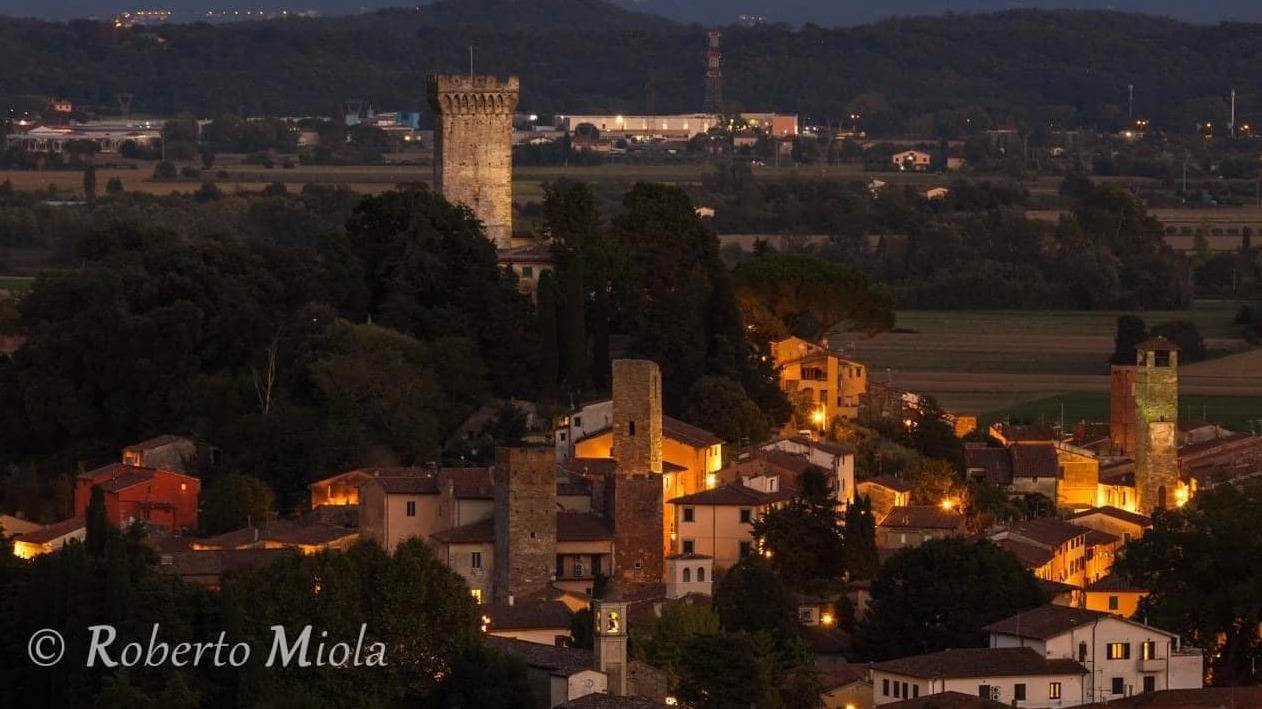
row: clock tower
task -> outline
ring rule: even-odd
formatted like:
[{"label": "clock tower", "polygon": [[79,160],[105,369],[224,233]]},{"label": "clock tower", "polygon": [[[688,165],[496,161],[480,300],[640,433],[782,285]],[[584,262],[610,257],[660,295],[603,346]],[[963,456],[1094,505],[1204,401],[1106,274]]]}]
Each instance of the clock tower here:
[{"label": "clock tower", "polygon": [[1137,345],[1137,359],[1134,378],[1135,424],[1134,448],[1136,507],[1141,514],[1150,515],[1154,510],[1173,507],[1177,488],[1180,484],[1177,451],[1178,388],[1177,368],[1179,347],[1163,337],[1155,337]]}]

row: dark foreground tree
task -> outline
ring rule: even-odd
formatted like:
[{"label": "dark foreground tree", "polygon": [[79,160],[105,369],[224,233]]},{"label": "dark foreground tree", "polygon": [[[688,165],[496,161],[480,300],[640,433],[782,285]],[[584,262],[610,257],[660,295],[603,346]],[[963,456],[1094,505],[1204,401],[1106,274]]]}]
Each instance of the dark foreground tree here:
[{"label": "dark foreground tree", "polygon": [[1047,598],[1033,576],[1016,557],[987,540],[970,541],[959,538],[926,541],[922,546],[902,550],[883,565],[872,583],[872,598],[867,617],[858,625],[858,640],[863,651],[870,659],[887,659],[953,648],[985,646],[986,634],[981,630],[985,625],[1044,603]]},{"label": "dark foreground tree", "polygon": [[1262,677],[1262,566],[1257,561],[1262,558],[1262,485],[1257,484],[1227,485],[1200,492],[1183,508],[1155,515],[1153,530],[1126,546],[1116,570],[1128,574],[1135,584],[1151,592],[1141,603],[1137,615],[1154,625],[1178,633],[1205,650],[1209,673],[1215,686],[1258,684]]}]

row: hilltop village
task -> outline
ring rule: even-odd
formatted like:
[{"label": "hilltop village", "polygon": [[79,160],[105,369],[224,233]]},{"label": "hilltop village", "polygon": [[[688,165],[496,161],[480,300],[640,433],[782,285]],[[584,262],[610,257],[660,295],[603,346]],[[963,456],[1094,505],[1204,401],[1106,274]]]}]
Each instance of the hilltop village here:
[{"label": "hilltop village", "polygon": [[[1256,628],[1196,636],[1158,611],[1180,592],[1145,540],[1169,540],[1181,509],[1246,488],[1262,476],[1262,437],[1179,417],[1179,346],[1162,335],[1131,342],[1123,361],[1112,364],[1109,419],[1058,425],[1000,422],[980,430],[975,417],[942,410],[932,398],[874,381],[868,363],[845,351],[824,329],[817,339],[773,332],[759,356],[788,411],[770,427],[730,424],[767,414],[743,396],[705,398],[687,381],[663,375],[672,362],[611,350],[607,395],[552,408],[524,400],[487,401],[466,416],[455,437],[478,461],[362,465],[304,482],[309,493],[293,515],[248,517],[210,535],[203,515],[219,514],[224,498],[209,502],[198,473],[223,453],[216,442],[177,430],[125,447],[116,462],[74,474],[65,519],[42,525],[6,514],[0,521],[17,558],[33,560],[100,539],[102,523],[136,537],[155,555],[157,573],[215,592],[230,586],[234,576],[300,556],[351,554],[368,541],[390,554],[431,554],[463,584],[489,649],[520,660],[527,670],[531,707],[733,706],[715,697],[776,696],[776,705],[841,708],[1147,706],[1145,696],[1196,698],[1207,706],[1259,706],[1262,695],[1243,689],[1231,700],[1215,684],[1235,669],[1221,658],[1225,649],[1258,645]],[[428,97],[436,116],[433,190],[475,217],[499,264],[536,308],[546,307],[558,263],[574,256],[513,230],[511,133],[520,82],[488,76],[440,75],[430,80]],[[234,503],[261,492],[246,485],[227,493]],[[387,388],[365,390],[368,402],[390,399]],[[694,424],[665,414],[667,407],[689,412]],[[514,427],[512,435],[483,436],[494,428]]]}]

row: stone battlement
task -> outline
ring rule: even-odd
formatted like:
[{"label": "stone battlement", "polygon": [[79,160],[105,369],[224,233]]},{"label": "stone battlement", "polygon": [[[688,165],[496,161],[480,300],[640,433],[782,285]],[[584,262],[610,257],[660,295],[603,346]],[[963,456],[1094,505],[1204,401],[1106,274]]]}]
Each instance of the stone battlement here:
[{"label": "stone battlement", "polygon": [[511,115],[515,109],[518,101],[520,86],[519,77],[511,76],[504,81],[495,76],[449,74],[431,76],[428,83],[427,96],[432,109],[439,114],[494,114]]}]

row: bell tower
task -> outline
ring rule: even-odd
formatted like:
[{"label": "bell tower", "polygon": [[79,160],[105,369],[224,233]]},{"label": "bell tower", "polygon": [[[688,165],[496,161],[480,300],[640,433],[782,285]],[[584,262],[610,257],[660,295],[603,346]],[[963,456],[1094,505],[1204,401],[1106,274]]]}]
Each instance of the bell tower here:
[{"label": "bell tower", "polygon": [[619,592],[615,584],[611,584],[604,598],[592,600],[592,610],[595,624],[594,633],[594,668],[608,676],[608,694],[615,696],[625,696],[627,691],[627,654],[628,630],[626,626],[628,605]]},{"label": "bell tower", "polygon": [[1137,511],[1148,516],[1156,509],[1173,508],[1179,481],[1177,446],[1178,401],[1178,346],[1163,337],[1155,337],[1137,345],[1137,358],[1134,376],[1135,424],[1134,451]]}]

